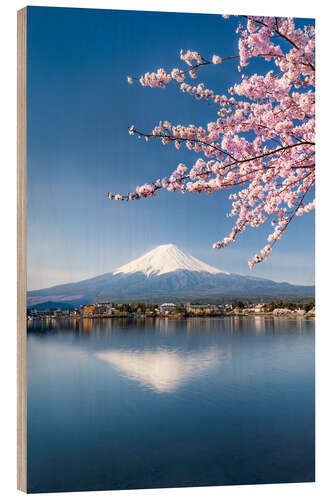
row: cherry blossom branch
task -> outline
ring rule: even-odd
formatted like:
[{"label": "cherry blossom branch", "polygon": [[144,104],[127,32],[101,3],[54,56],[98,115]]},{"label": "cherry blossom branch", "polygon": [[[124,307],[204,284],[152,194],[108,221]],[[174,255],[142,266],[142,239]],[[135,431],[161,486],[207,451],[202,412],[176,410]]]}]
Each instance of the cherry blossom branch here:
[{"label": "cherry blossom branch", "polygon": [[263,262],[268,257],[271,252],[273,248],[281,237],[283,233],[287,231],[289,226],[293,219],[296,215],[303,203],[303,201],[306,195],[310,190],[313,185],[313,183],[304,193],[295,209],[293,211],[291,216],[287,220],[281,229],[278,233],[277,237],[270,244],[265,246],[261,251],[261,255],[255,254],[252,260],[248,262],[250,269],[253,269],[254,265],[258,263]]},{"label": "cherry blossom branch", "polygon": [[156,134],[150,133],[152,134],[141,132],[135,129],[134,126],[129,127],[131,135],[137,134],[139,138],[144,137],[148,139],[153,138],[153,139],[158,138],[166,139],[171,142],[178,141],[181,143],[187,142],[187,141],[208,147],[216,150],[220,153],[224,154],[234,160],[236,160],[230,153],[220,148],[214,144],[207,142],[199,140],[195,138],[185,137],[187,138],[176,137],[172,135],[166,133]]},{"label": "cherry blossom branch", "polygon": [[[171,82],[178,84],[184,93],[189,93],[199,99],[211,100],[217,107],[217,119],[202,127],[177,125],[172,127],[169,122],[162,122],[150,133],[143,133],[130,126],[129,133],[149,140],[159,138],[163,144],[172,143],[179,149],[182,144],[197,153],[201,152],[207,159],[199,158],[189,171],[182,162],[169,176],[149,184],[137,186],[136,191],[125,195],[108,193],[108,198],[124,201],[136,200],[154,196],[158,190],[212,194],[223,189],[236,188],[240,190],[231,194],[232,206],[229,216],[237,216],[236,222],[229,235],[214,244],[213,248],[224,248],[249,226],[258,227],[273,215],[274,232],[267,237],[269,243],[249,264],[250,268],[266,259],[276,242],[280,238],[296,215],[300,216],[315,208],[314,200],[304,207],[304,198],[315,184],[315,68],[314,64],[315,32],[313,27],[307,25],[302,29],[296,29],[292,18],[279,18],[244,16],[248,24],[239,26],[239,55],[222,58],[215,54],[210,61],[193,51],[181,52],[180,57],[190,68],[182,70],[174,68],[169,74],[162,68],[153,73],[147,73],[138,79],[142,86],[164,87]],[[220,95],[204,87],[203,83],[193,86],[184,82],[186,74],[195,79],[200,67],[220,64],[226,60],[239,58],[239,69],[242,73],[242,80],[227,91],[230,96]],[[273,62],[272,68],[266,75],[246,74],[244,69],[252,57],[260,57]],[[291,47],[281,49],[277,42],[283,38]],[[130,84],[137,78],[128,77]],[[279,147],[271,146],[274,141]]]},{"label": "cherry blossom branch", "polygon": [[[288,42],[297,50],[299,50],[299,48],[293,40],[292,40],[280,31],[278,24],[278,19],[279,18],[275,17],[275,23],[276,29],[274,30],[277,35],[282,38]],[[267,24],[260,20],[249,16],[243,16],[247,19],[251,19],[256,23],[266,27],[266,28],[270,28]],[[300,61],[300,64],[302,64],[310,66],[313,71],[315,71],[315,66],[310,63],[304,63]]]},{"label": "cherry blossom branch", "polygon": [[227,167],[231,166],[235,164],[248,162],[270,156],[275,154],[279,152],[288,150],[292,148],[298,147],[301,145],[315,145],[315,143],[311,141],[300,141],[296,144],[282,146],[274,150],[255,156],[248,158],[238,159],[234,158],[231,154],[224,150],[220,148],[214,144],[199,140],[195,138],[191,137],[179,137],[164,133],[156,134],[149,134],[136,130],[133,124],[129,129],[131,135],[137,134],[139,137],[154,138],[164,138],[170,141],[188,142],[186,141],[197,143],[206,146],[210,148],[215,149],[219,152],[224,154],[232,158],[233,162],[225,166]]}]

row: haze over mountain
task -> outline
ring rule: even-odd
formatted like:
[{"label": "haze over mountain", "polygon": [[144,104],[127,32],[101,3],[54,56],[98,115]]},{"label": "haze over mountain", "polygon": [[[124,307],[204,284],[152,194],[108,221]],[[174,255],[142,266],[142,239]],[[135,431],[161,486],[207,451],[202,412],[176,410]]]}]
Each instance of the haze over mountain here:
[{"label": "haze over mountain", "polygon": [[126,302],[127,301],[149,301],[158,302],[169,299],[175,301],[202,299],[214,301],[227,297],[279,297],[305,297],[314,295],[314,286],[303,286],[293,285],[285,282],[281,283],[266,279],[229,273],[209,265],[182,251],[172,244],[167,244],[159,246],[142,256],[116,269],[112,272],[78,282],[65,284],[28,292],[28,306],[39,304],[56,302],[58,306],[62,303],[73,305],[89,303],[105,300]]}]

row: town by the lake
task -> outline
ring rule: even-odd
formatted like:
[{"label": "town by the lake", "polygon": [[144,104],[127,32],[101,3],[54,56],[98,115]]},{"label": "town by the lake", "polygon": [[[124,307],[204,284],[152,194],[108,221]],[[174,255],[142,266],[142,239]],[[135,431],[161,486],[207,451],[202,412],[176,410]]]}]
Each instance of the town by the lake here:
[{"label": "town by the lake", "polygon": [[42,309],[35,306],[27,309],[27,317],[28,321],[36,319],[41,320],[56,319],[117,318],[121,317],[132,318],[160,317],[169,318],[204,317],[233,316],[251,316],[255,315],[279,317],[315,317],[315,305],[314,301],[289,301],[289,300],[273,302],[250,303],[247,301],[235,300],[230,303],[223,304],[193,303],[177,304],[170,302],[159,304],[139,303],[141,302],[116,304],[108,301],[103,301],[92,304],[88,304],[73,308],[59,308]]}]

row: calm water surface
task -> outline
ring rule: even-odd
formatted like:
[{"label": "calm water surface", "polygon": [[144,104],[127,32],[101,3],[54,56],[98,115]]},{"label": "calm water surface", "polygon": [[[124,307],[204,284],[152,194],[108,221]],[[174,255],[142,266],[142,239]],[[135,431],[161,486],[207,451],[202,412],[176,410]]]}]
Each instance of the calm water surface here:
[{"label": "calm water surface", "polygon": [[314,481],[314,321],[305,319],[272,319],[258,318],[244,319],[234,318],[142,321],[119,319],[69,321],[29,322],[28,329],[28,492],[40,492],[194,486]]}]

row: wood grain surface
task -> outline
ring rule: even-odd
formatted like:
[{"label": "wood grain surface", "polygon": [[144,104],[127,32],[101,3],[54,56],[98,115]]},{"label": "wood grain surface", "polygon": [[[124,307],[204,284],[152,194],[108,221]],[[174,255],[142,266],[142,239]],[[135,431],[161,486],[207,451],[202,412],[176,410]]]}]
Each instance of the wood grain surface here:
[{"label": "wood grain surface", "polygon": [[17,488],[23,491],[27,492],[27,401],[26,378],[26,344],[27,336],[26,303],[27,272],[26,259],[26,180],[27,174],[26,169],[27,163],[26,159],[27,147],[27,104],[26,100],[27,88],[27,7],[17,12],[17,228],[18,232],[17,243],[17,265],[18,269],[17,276],[18,281],[17,288],[17,386]]}]

